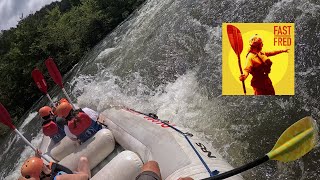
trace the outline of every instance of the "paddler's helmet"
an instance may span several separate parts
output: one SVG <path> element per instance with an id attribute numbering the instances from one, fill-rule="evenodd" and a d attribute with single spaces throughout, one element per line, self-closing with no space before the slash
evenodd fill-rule
<path id="1" fill-rule="evenodd" d="M 260 47 L 261 46 L 262 47 L 263 46 L 263 42 L 261 37 L 257 34 L 255 34 L 249 41 L 249 45 L 252 47 Z"/>
<path id="2" fill-rule="evenodd" d="M 21 168 L 21 175 L 27 179 L 32 177 L 37 178 L 39 178 L 42 171 L 43 164 L 43 160 L 37 157 L 32 157 L 28 159 L 24 162 L 24 163 Z"/>
<path id="3" fill-rule="evenodd" d="M 51 107 L 47 106 L 45 106 L 39 109 L 39 114 L 41 118 L 48 116 L 52 114 L 52 111 Z"/>
<path id="4" fill-rule="evenodd" d="M 55 114 L 59 117 L 61 117 L 66 118 L 69 114 L 72 109 L 72 107 L 70 103 L 66 102 L 62 102 L 56 109 Z"/>

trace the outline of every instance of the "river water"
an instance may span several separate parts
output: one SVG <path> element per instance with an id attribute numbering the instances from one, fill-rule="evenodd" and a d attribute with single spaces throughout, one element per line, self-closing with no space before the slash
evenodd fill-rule
<path id="1" fill-rule="evenodd" d="M 86 106 L 101 112 L 113 106 L 124 105 L 145 112 L 157 113 L 161 119 L 168 119 L 177 125 L 192 129 L 204 140 L 211 144 L 232 166 L 238 166 L 262 156 L 271 150 L 277 139 L 286 128 L 303 117 L 311 115 L 319 123 L 320 114 L 319 107 L 319 75 L 320 67 L 319 63 L 320 49 L 320 2 L 315 0 L 284 0 L 280 1 L 228 0 L 149 0 L 144 5 L 103 40 L 74 67 L 64 78 L 65 85 L 67 90 L 74 100 L 82 107 Z M 261 97 L 247 96 L 221 96 L 221 50 L 221 22 L 295 22 L 295 96 L 265 96 Z M 320 161 L 319 156 L 320 150 L 319 146 L 302 158 L 294 162 L 286 164 L 274 161 L 268 162 L 244 173 L 244 178 L 249 180 L 260 179 L 320 179 Z M 1 172 L 0 179 L 16 179 L 19 175 L 19 170 L 23 161 L 33 153 L 31 149 L 25 146 L 20 139 L 11 134 L 1 142 Z M 40 143 L 43 135 L 40 129 L 41 124 L 35 112 L 41 106 L 49 103 L 44 96 L 22 119 L 27 119 L 18 127 L 35 146 Z M 61 91 L 56 87 L 49 92 L 54 98 L 62 97 Z"/>

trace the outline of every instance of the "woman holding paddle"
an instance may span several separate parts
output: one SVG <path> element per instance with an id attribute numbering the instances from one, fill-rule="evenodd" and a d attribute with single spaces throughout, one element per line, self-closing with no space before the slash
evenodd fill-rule
<path id="1" fill-rule="evenodd" d="M 239 80 L 243 81 L 247 78 L 250 73 L 253 77 L 251 81 L 251 86 L 253 87 L 254 91 L 254 95 L 275 95 L 274 86 L 273 88 L 272 82 L 268 75 L 270 73 L 272 64 L 271 59 L 270 61 L 269 56 L 273 56 L 281 53 L 288 52 L 288 49 L 284 50 L 280 50 L 271 52 L 262 52 L 263 42 L 261 38 L 256 34 L 249 40 L 250 47 L 249 51 L 246 57 L 247 59 L 247 64 L 244 70 L 243 74 L 240 75 Z"/>

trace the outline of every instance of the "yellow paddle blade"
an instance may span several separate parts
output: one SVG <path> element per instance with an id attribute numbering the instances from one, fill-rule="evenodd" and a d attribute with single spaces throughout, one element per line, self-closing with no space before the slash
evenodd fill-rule
<path id="1" fill-rule="evenodd" d="M 269 159 L 276 160 L 283 162 L 293 161 L 300 158 L 314 148 L 317 143 L 318 139 L 318 129 L 315 121 L 310 117 L 305 117 L 292 125 L 284 131 L 271 151 L 267 155 Z"/>

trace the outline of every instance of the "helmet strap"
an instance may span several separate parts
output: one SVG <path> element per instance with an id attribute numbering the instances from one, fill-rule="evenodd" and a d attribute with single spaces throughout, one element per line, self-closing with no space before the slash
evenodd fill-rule
<path id="1" fill-rule="evenodd" d="M 48 177 L 51 177 L 51 174 L 47 174 L 42 171 L 41 170 L 40 179 L 40 180 L 44 179 Z"/>

